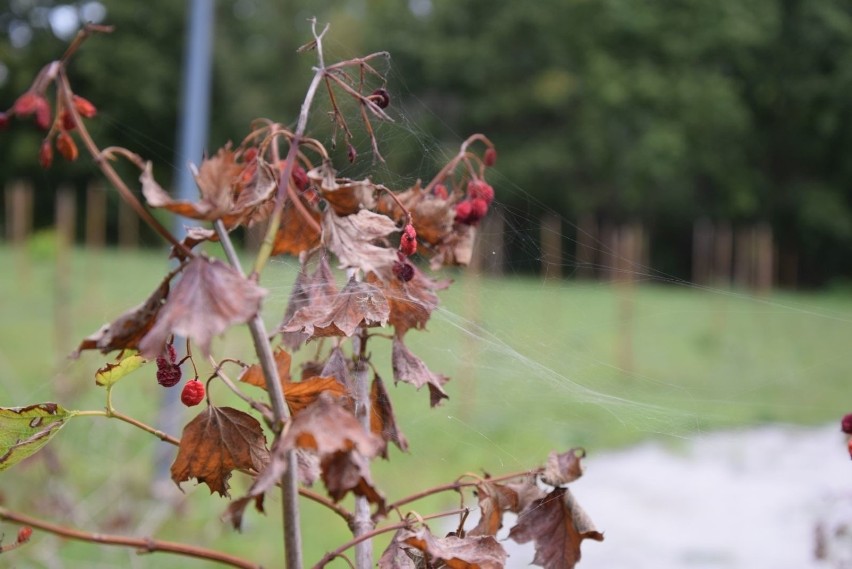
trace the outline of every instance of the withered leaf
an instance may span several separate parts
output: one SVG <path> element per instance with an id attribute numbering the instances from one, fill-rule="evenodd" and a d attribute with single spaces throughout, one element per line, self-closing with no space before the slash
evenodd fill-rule
<path id="1" fill-rule="evenodd" d="M 448 199 L 444 199 L 424 190 L 419 184 L 403 192 L 397 193 L 396 197 L 408 210 L 411 214 L 413 224 L 417 231 L 418 239 L 432 246 L 438 245 L 453 229 L 455 214 L 454 208 Z M 399 223 L 405 216 L 394 200 L 387 195 L 383 195 L 379 202 L 378 211 L 391 217 Z"/>
<path id="2" fill-rule="evenodd" d="M 418 269 L 412 265 L 414 269 L 414 276 L 410 281 L 405 282 L 397 278 L 389 271 L 381 275 L 371 273 L 367 275 L 367 281 L 380 287 L 388 300 L 390 309 L 389 322 L 395 329 L 397 335 L 402 336 L 410 329 L 423 329 L 428 321 L 432 312 L 438 306 L 438 298 L 434 291 L 443 289 L 448 287 L 451 281 L 436 281 L 427 277 Z"/>
<path id="3" fill-rule="evenodd" d="M 322 460 L 336 453 L 355 449 L 368 458 L 375 457 L 381 448 L 381 440 L 376 436 L 366 431 L 352 412 L 345 408 L 344 402 L 328 393 L 321 393 L 315 402 L 293 418 L 291 425 L 283 439 L 284 448 L 303 448 L 315 451 Z"/>
<path id="4" fill-rule="evenodd" d="M 223 496 L 228 496 L 228 480 L 233 470 L 261 471 L 268 461 L 269 454 L 266 448 L 266 440 L 260 423 L 248 414 L 233 408 L 209 406 L 184 427 L 177 456 L 171 467 L 171 478 L 177 484 L 195 477 L 199 483 L 206 483 L 212 492 L 217 492 Z"/>
<path id="5" fill-rule="evenodd" d="M 334 347 L 325 363 L 318 375 L 334 377 L 346 388 L 348 392 L 352 391 L 353 382 L 348 364 L 347 359 L 343 352 L 339 347 Z"/>
<path id="6" fill-rule="evenodd" d="M 241 168 L 234 160 L 234 153 L 228 147 L 224 147 L 213 157 L 204 160 L 194 176 L 201 195 L 199 202 L 175 201 L 153 178 L 151 162 L 148 162 L 140 177 L 143 195 L 151 207 L 164 208 L 185 217 L 212 221 L 234 213 L 234 201 L 232 191 L 232 186 Z"/>
<path id="7" fill-rule="evenodd" d="M 434 248 L 435 254 L 430 261 L 430 266 L 434 271 L 444 266 L 460 265 L 465 266 L 470 263 L 472 256 L 476 230 L 474 226 L 457 223 L 449 234 Z"/>
<path id="8" fill-rule="evenodd" d="M 208 241 L 218 241 L 218 237 L 216 233 L 213 229 L 204 228 L 199 226 L 185 226 L 186 235 L 181 243 L 185 248 L 190 250 L 199 244 Z M 179 248 L 172 246 L 169 257 L 177 259 L 182 262 L 188 259 L 188 256 Z"/>
<path id="9" fill-rule="evenodd" d="M 424 526 L 415 531 L 411 530 L 400 534 L 396 539 L 403 543 L 423 552 L 432 560 L 440 560 L 452 569 L 503 569 L 508 555 L 500 543 L 492 536 L 473 536 L 462 538 L 452 536 L 444 538 L 437 538 Z"/>
<path id="10" fill-rule="evenodd" d="M 388 459 L 387 443 L 392 442 L 403 452 L 408 452 L 408 442 L 397 425 L 390 398 L 379 375 L 375 375 L 371 388 L 370 396 L 371 402 L 371 416 L 370 421 L 371 431 L 382 438 L 384 443 L 380 453 L 383 458 Z"/>
<path id="11" fill-rule="evenodd" d="M 342 217 L 335 214 L 332 210 L 328 210 L 323 217 L 323 240 L 327 247 L 337 256 L 342 268 L 356 268 L 362 270 L 365 274 L 369 272 L 379 272 L 384 268 L 390 267 L 397 258 L 397 253 L 394 249 L 373 244 L 377 239 L 381 239 L 398 230 L 394 221 L 386 216 L 363 209 L 354 214 Z"/>
<path id="12" fill-rule="evenodd" d="M 554 486 L 559 486 L 567 484 L 576 480 L 581 477 L 583 472 L 581 463 L 581 459 L 585 457 L 585 450 L 581 448 L 574 448 L 564 453 L 557 453 L 554 451 L 550 453 L 541 479 L 547 484 Z"/>
<path id="13" fill-rule="evenodd" d="M 288 199 L 283 209 L 281 221 L 273 245 L 272 255 L 290 254 L 296 256 L 306 251 L 312 250 L 320 245 L 320 233 L 305 218 L 292 201 Z M 319 225 L 321 215 L 301 195 L 299 198 L 305 210 Z"/>
<path id="14" fill-rule="evenodd" d="M 484 481 L 477 485 L 476 491 L 480 508 L 480 519 L 476 527 L 467 534 L 471 536 L 482 535 L 495 536 L 502 527 L 502 518 L 505 511 L 518 512 L 519 496 L 513 489 L 501 484 Z"/>
<path id="15" fill-rule="evenodd" d="M 521 544 L 534 540 L 536 553 L 533 563 L 548 569 L 573 569 L 581 557 L 581 543 L 585 538 L 603 542 L 604 536 L 596 530 L 590 519 L 574 498 L 569 489 L 562 487 L 557 487 L 545 497 L 534 501 L 523 511 L 519 514 L 517 523 L 510 531 L 509 538 Z"/>
<path id="16" fill-rule="evenodd" d="M 273 353 L 279 377 L 282 387 L 290 381 L 290 377 L 291 355 L 285 350 L 279 348 Z M 260 364 L 253 364 L 244 370 L 239 377 L 239 381 L 265 389 L 267 388 L 264 374 Z"/>
<path id="17" fill-rule="evenodd" d="M 378 569 L 417 569 L 418 566 L 408 552 L 410 548 L 400 541 L 399 537 L 410 531 L 405 528 L 400 528 L 394 535 L 390 543 L 381 556 L 378 562 Z M 415 557 L 422 557 L 419 553 L 415 553 Z"/>
<path id="18" fill-rule="evenodd" d="M 378 511 L 384 513 L 385 509 L 385 500 L 383 496 L 373 484 L 371 478 L 368 459 L 356 450 L 335 453 L 321 461 L 321 468 L 322 478 L 330 497 L 335 501 L 339 501 L 350 491 L 357 496 L 361 496 L 377 506 Z"/>
<path id="19" fill-rule="evenodd" d="M 267 292 L 222 262 L 198 255 L 188 263 L 181 278 L 161 310 L 156 323 L 148 332 L 139 344 L 139 352 L 150 360 L 160 354 L 169 336 L 173 334 L 189 338 L 197 344 L 205 355 L 209 354 L 210 343 L 213 337 L 222 333 L 231 325 L 247 322 L 259 311 L 261 299 Z"/>
<path id="20" fill-rule="evenodd" d="M 297 311 L 303 308 L 308 308 L 314 305 L 325 308 L 332 303 L 338 292 L 334 277 L 328 264 L 327 258 L 323 256 L 320 260 L 314 272 L 308 277 L 304 261 L 300 265 L 300 270 L 292 288 L 282 324 L 279 328 L 284 345 L 293 350 L 298 349 L 310 336 L 301 331 L 288 332 L 283 330 L 284 326 L 290 322 Z"/>
<path id="21" fill-rule="evenodd" d="M 169 282 L 170 278 L 166 278 L 144 303 L 126 312 L 111 323 L 104 325 L 99 331 L 83 340 L 73 355 L 76 358 L 82 350 L 97 349 L 104 354 L 114 350 L 137 349 L 141 341 L 153 326 L 168 294 L 170 287 Z"/>
<path id="22" fill-rule="evenodd" d="M 344 397 L 348 395 L 348 390 L 334 377 L 323 377 L 318 376 L 297 382 L 287 382 L 284 386 L 284 393 L 286 401 L 292 415 L 298 414 L 317 399 L 321 393 L 328 393 L 336 397 Z"/>
<path id="23" fill-rule="evenodd" d="M 335 178 L 336 173 L 328 161 L 308 172 L 308 176 L 320 189 L 322 195 L 329 203 L 337 215 L 346 216 L 356 213 L 362 209 L 372 209 L 375 205 L 375 186 L 369 180 L 357 181 L 341 178 Z"/>
<path id="24" fill-rule="evenodd" d="M 532 475 L 522 477 L 519 481 L 506 483 L 501 487 L 507 492 L 511 493 L 512 497 L 507 504 L 508 510 L 514 513 L 519 513 L 528 508 L 533 501 L 543 498 L 546 494 L 536 483 L 536 477 Z"/>
<path id="25" fill-rule="evenodd" d="M 247 184 L 240 184 L 236 186 L 238 191 L 234 205 L 225 223 L 229 226 L 239 223 L 250 225 L 267 217 L 271 208 L 271 200 L 275 197 L 278 184 L 277 176 L 273 167 L 258 154 L 253 165 L 253 175 Z"/>
<path id="26" fill-rule="evenodd" d="M 339 336 L 350 336 L 361 326 L 386 325 L 390 310 L 387 300 L 378 287 L 365 282 L 356 281 L 353 277 L 347 284 L 333 299 L 330 305 L 318 300 L 296 312 L 291 320 L 281 328 L 285 332 L 302 332 L 312 337 Z"/>
<path id="27" fill-rule="evenodd" d="M 431 372 L 424 362 L 410 351 L 399 336 L 394 336 L 392 350 L 392 365 L 395 382 L 402 381 L 414 385 L 418 390 L 424 385 L 428 385 L 430 393 L 430 404 L 434 407 L 448 397 L 442 386 L 450 380 L 446 376 Z"/>
<path id="28" fill-rule="evenodd" d="M 263 512 L 263 500 L 265 492 L 275 487 L 280 481 L 288 466 L 287 453 L 290 449 L 284 447 L 283 437 L 277 435 L 272 445 L 268 460 L 263 468 L 259 470 L 251 486 L 245 495 L 233 500 L 227 508 L 223 517 L 228 520 L 235 529 L 240 530 L 245 509 L 253 500 L 258 511 Z"/>

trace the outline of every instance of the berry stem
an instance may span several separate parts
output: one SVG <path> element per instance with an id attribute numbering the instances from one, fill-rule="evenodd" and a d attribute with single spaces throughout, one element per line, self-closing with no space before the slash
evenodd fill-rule
<path id="1" fill-rule="evenodd" d="M 84 411 L 76 411 L 73 416 L 98 416 L 113 419 L 117 419 L 132 425 L 157 437 L 163 441 L 178 447 L 180 440 L 167 434 L 131 417 L 112 409 L 109 411 L 94 410 Z"/>

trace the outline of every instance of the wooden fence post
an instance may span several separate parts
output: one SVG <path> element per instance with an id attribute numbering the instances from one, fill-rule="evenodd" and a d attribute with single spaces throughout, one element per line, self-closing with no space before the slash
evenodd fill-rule
<path id="1" fill-rule="evenodd" d="M 85 234 L 85 244 L 88 249 L 97 250 L 104 248 L 106 240 L 107 206 L 106 193 L 102 184 L 95 182 L 91 182 L 86 189 Z"/>
<path id="2" fill-rule="evenodd" d="M 133 249 L 138 247 L 139 243 L 139 219 L 138 215 L 129 204 L 128 204 L 121 198 L 118 203 L 118 241 L 120 249 Z"/>
<path id="3" fill-rule="evenodd" d="M 545 281 L 552 280 L 557 280 L 561 279 L 562 245 L 561 219 L 559 215 L 554 212 L 546 212 L 541 220 L 540 231 L 541 253 L 542 251 L 541 266 L 542 276 Z"/>
<path id="4" fill-rule="evenodd" d="M 54 291 L 54 329 L 55 355 L 57 368 L 61 370 L 66 355 L 70 352 L 72 332 L 70 305 L 71 273 L 71 258 L 76 232 L 76 214 L 75 193 L 73 187 L 63 186 L 57 189 L 56 200 L 55 223 L 56 245 L 55 275 L 53 279 Z M 69 387 L 60 372 L 59 380 L 54 384 L 58 395 L 66 394 Z"/>
<path id="5" fill-rule="evenodd" d="M 596 254 L 599 248 L 598 226 L 597 221 L 594 215 L 588 214 L 581 217 L 578 221 L 576 239 L 576 249 L 575 254 L 577 266 L 577 274 L 578 278 L 587 279 L 593 279 L 595 275 Z"/>

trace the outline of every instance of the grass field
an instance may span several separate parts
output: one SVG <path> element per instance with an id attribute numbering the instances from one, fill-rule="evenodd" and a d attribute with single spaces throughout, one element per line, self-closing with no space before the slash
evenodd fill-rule
<path id="1" fill-rule="evenodd" d="M 839 294 L 780 294 L 758 299 L 728 291 L 648 284 L 632 289 L 604 284 L 545 284 L 529 278 L 486 279 L 458 275 L 426 332 L 410 332 L 407 343 L 436 371 L 450 376 L 448 403 L 430 411 L 427 394 L 403 385 L 392 387 L 388 347 L 373 345 L 373 358 L 389 385 L 399 422 L 412 447 L 408 456 L 392 450 L 390 463 L 375 463 L 375 477 L 390 499 L 452 479 L 465 472 L 507 472 L 541 464 L 550 450 L 581 445 L 591 454 L 656 436 L 676 442 L 707 430 L 780 422 L 812 424 L 835 420 L 849 410 L 848 375 L 852 358 L 852 296 Z M 244 555 L 270 567 L 280 565 L 280 510 L 275 496 L 267 500 L 268 519 L 250 511 L 243 534 L 234 534 L 218 519 L 227 501 L 207 495 L 206 488 L 184 483 L 185 497 L 169 482 L 152 491 L 158 450 L 169 464 L 174 450 L 125 424 L 100 418 L 74 419 L 38 457 L 0 474 L 0 500 L 8 507 L 87 529 L 206 544 Z M 102 409 L 104 392 L 93 384 L 93 371 L 107 360 L 89 352 L 73 363 L 63 358 L 81 338 L 144 298 L 156 286 L 167 266 L 162 253 L 74 252 L 67 261 L 70 279 L 59 278 L 52 248 L 44 243 L 21 253 L 0 247 L 0 262 L 5 269 L 0 288 L 0 406 L 17 406 L 52 400 L 74 409 Z M 149 567 L 155 560 L 129 551 L 63 541 L 37 533 L 31 544 L 7 555 L 13 567 Z M 119 384 L 114 393 L 115 407 L 146 422 L 156 423 L 165 390 L 156 385 L 153 369 L 142 369 Z M 305 504 L 306 564 L 345 539 L 347 531 L 341 522 Z M 270 328 L 279 323 L 294 274 L 293 261 L 274 262 L 261 282 L 270 292 L 265 313 Z M 247 331 L 238 328 L 214 344 L 214 353 L 252 360 Z M 449 495 L 413 505 L 421 513 L 457 506 L 457 496 Z M 159 554 L 156 567 L 202 567 L 206 564 Z M 233 400 L 219 387 L 212 396 L 223 404 Z M 179 407 L 180 425 L 198 412 Z M 247 486 L 244 477 L 234 476 L 234 494 Z M 313 353 L 311 345 L 296 354 L 297 362 Z M 5 535 L 14 536 L 14 527 L 3 524 Z"/>

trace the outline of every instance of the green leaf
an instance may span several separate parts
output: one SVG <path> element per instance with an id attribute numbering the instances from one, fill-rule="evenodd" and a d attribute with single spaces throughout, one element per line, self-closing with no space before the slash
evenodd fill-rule
<path id="1" fill-rule="evenodd" d="M 25 407 L 9 408 L 0 408 L 0 473 L 35 453 L 43 447 L 75 413 L 64 409 L 60 405 L 53 403 L 43 403 Z"/>
<path id="2" fill-rule="evenodd" d="M 140 368 L 147 360 L 134 351 L 130 351 L 130 355 L 122 359 L 117 363 L 109 363 L 97 371 L 95 375 L 95 381 L 97 385 L 104 386 L 111 386 L 125 376 Z"/>

